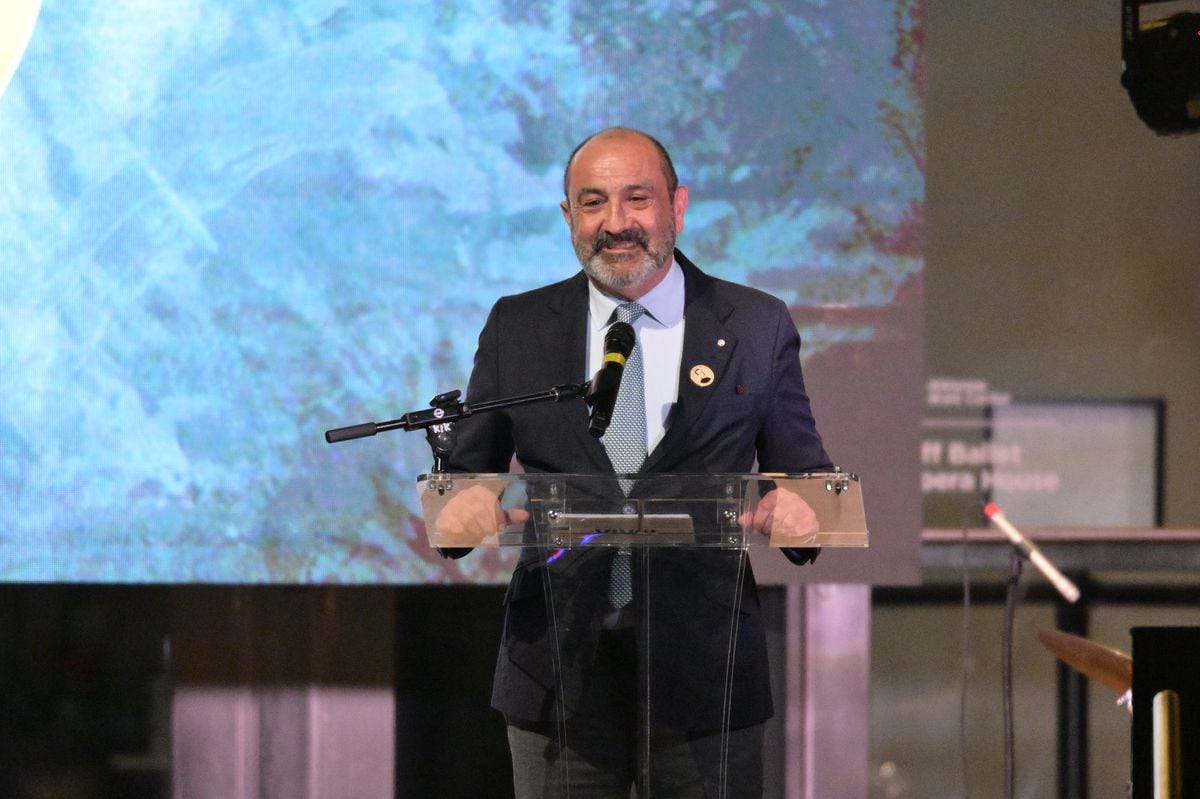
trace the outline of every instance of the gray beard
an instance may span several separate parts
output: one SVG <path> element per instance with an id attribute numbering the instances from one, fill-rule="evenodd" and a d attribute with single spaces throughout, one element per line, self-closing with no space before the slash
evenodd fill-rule
<path id="1" fill-rule="evenodd" d="M 639 262 L 631 268 L 629 263 L 621 264 L 619 269 L 606 262 L 601 254 L 594 255 L 581 263 L 585 273 L 602 286 L 614 289 L 623 289 L 640 283 L 647 279 L 661 267 L 648 253 L 643 252 Z"/>
<path id="2" fill-rule="evenodd" d="M 674 240 L 670 240 L 662 253 L 649 248 L 643 249 L 636 263 L 623 262 L 615 266 L 608 263 L 601 252 L 590 252 L 586 254 L 577 251 L 577 255 L 586 274 L 602 287 L 613 289 L 623 289 L 643 282 L 660 269 L 668 265 L 673 255 Z"/>

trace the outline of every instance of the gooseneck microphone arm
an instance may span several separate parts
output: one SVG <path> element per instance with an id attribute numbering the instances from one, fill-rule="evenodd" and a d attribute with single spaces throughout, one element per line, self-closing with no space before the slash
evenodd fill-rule
<path id="1" fill-rule="evenodd" d="M 451 434 L 452 428 L 442 427 L 474 414 L 527 404 L 581 398 L 585 399 L 591 410 L 590 430 L 593 436 L 600 437 L 608 425 L 619 387 L 625 362 L 637 342 L 632 325 L 618 321 L 611 325 L 605 339 L 604 362 L 591 381 L 581 384 L 562 384 L 545 391 L 508 398 L 470 403 L 458 401 L 462 393 L 457 389 L 440 394 L 431 400 L 430 408 L 409 412 L 394 420 L 379 423 L 369 422 L 325 431 L 325 442 L 333 443 L 370 436 L 396 429 L 408 431 L 430 428 L 435 432 Z M 436 458 L 439 448 L 430 435 Z"/>
<path id="2" fill-rule="evenodd" d="M 376 435 L 378 433 L 399 429 L 413 431 L 450 423 L 480 413 L 521 405 L 550 401 L 558 401 L 586 397 L 590 383 L 558 385 L 546 391 L 508 398 L 471 403 L 459 402 L 461 392 L 456 389 L 439 395 L 432 400 L 430 408 L 409 412 L 396 419 L 384 422 L 370 422 L 328 430 L 324 433 L 327 444 Z"/>

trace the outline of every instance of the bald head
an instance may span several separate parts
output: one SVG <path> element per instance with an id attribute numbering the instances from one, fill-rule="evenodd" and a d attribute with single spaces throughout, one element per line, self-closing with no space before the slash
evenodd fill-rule
<path id="1" fill-rule="evenodd" d="M 667 186 L 668 194 L 673 195 L 678 186 L 678 178 L 671 158 L 665 147 L 656 139 L 643 131 L 624 127 L 610 127 L 588 137 L 575 147 L 567 161 L 563 177 L 563 191 L 568 203 L 571 201 L 570 188 L 571 169 L 581 151 L 591 144 L 614 139 L 639 139 L 651 145 L 657 154 L 661 171 Z"/>

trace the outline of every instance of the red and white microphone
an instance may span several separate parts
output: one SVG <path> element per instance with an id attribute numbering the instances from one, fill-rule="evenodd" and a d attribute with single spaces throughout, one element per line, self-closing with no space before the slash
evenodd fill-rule
<path id="1" fill-rule="evenodd" d="M 984 514 L 1009 538 L 1011 542 L 1046 578 L 1067 601 L 1073 603 L 1080 598 L 1080 590 L 1046 558 L 1037 546 L 1016 528 L 1007 518 L 995 502 L 985 504 Z"/>

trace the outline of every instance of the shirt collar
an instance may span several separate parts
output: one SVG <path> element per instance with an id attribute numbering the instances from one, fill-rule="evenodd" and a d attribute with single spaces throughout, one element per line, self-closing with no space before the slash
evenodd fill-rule
<path id="1" fill-rule="evenodd" d="M 668 267 L 668 272 L 662 281 L 636 301 L 647 311 L 645 318 L 658 326 L 666 328 L 672 327 L 682 320 L 684 310 L 685 290 L 683 272 L 673 258 Z M 589 298 L 590 326 L 593 331 L 601 331 L 607 327 L 616 307 L 627 300 L 608 294 L 599 288 L 589 278 L 588 282 Z"/>

